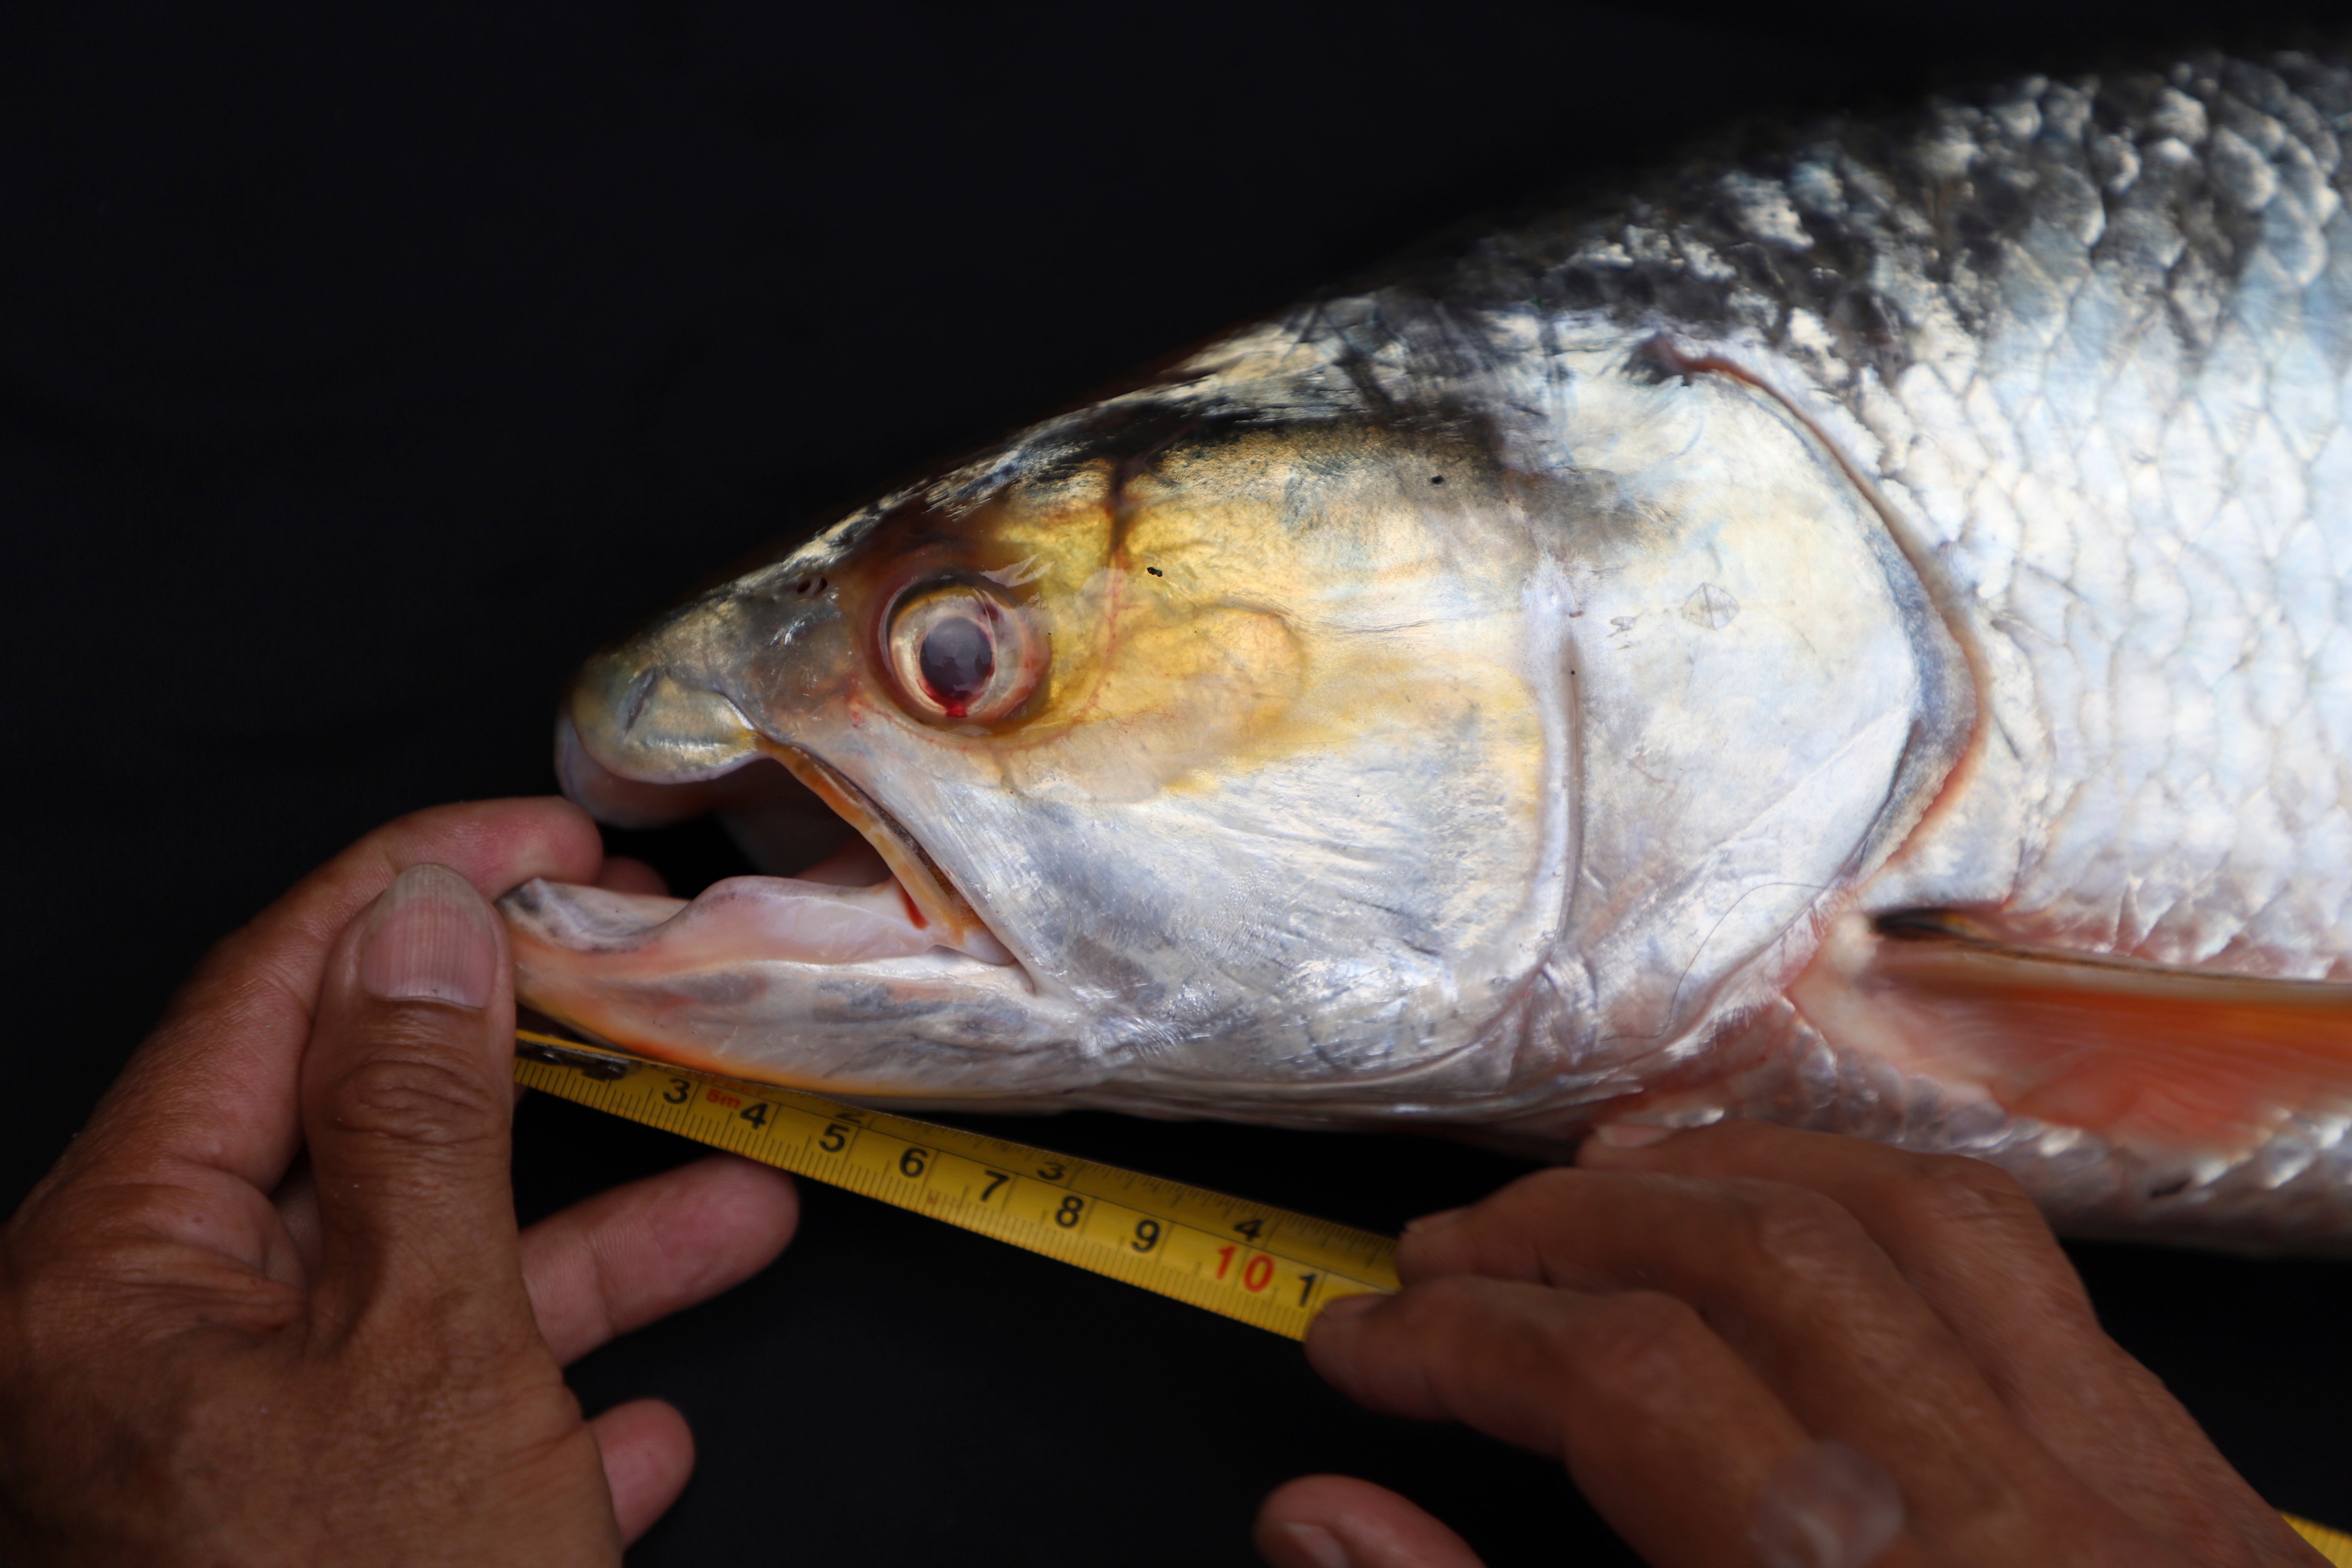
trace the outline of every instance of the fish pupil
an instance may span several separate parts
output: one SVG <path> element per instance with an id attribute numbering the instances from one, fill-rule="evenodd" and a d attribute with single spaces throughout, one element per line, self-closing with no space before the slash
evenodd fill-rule
<path id="1" fill-rule="evenodd" d="M 928 631 L 919 648 L 920 675 L 931 696 L 956 717 L 986 690 L 994 668 L 992 640 L 986 627 L 964 616 L 941 620 Z"/>

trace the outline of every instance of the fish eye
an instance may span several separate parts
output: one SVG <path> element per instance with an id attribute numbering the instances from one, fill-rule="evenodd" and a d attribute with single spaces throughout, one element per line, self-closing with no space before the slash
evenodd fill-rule
<path id="1" fill-rule="evenodd" d="M 1044 670 L 1044 646 L 1024 612 L 979 585 L 954 581 L 917 590 L 892 607 L 885 641 L 890 668 L 904 701 L 916 717 L 931 721 L 993 722 L 1013 715 L 1033 693 Z"/>

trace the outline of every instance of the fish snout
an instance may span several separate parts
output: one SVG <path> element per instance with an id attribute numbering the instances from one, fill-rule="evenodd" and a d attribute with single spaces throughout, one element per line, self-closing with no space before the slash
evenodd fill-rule
<path id="1" fill-rule="evenodd" d="M 614 827 L 632 830 L 661 826 L 702 814 L 726 804 L 730 791 L 719 779 L 667 783 L 631 777 L 607 766 L 583 740 L 570 710 L 559 714 L 555 738 L 555 767 L 562 793 L 598 820 Z"/>
<path id="2" fill-rule="evenodd" d="M 697 814 L 718 805 L 715 782 L 759 757 L 759 732 L 727 689 L 735 672 L 716 652 L 705 616 L 680 617 L 593 655 L 578 672 L 562 703 L 556 731 L 556 767 L 564 793 L 600 819 L 621 827 L 654 826 Z"/>
<path id="3" fill-rule="evenodd" d="M 583 669 L 565 705 L 566 718 L 587 751 L 603 766 L 625 777 L 650 783 L 680 784 L 710 778 L 740 765 L 755 753 L 756 731 L 735 703 L 705 672 L 630 659 L 634 645 L 592 658 Z"/>
<path id="4" fill-rule="evenodd" d="M 808 595 L 805 573 L 778 587 L 763 574 L 727 585 L 671 611 L 635 636 L 599 651 L 583 664 L 565 696 L 555 729 L 555 767 L 564 794 L 601 821 L 624 829 L 654 828 L 714 811 L 761 868 L 782 872 L 813 865 L 848 831 L 845 821 L 796 775 L 817 766 L 806 754 L 811 721 L 837 697 L 845 668 L 837 607 L 825 596 Z"/>

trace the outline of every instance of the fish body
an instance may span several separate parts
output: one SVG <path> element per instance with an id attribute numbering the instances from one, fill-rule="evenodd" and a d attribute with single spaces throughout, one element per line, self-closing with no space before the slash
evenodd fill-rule
<path id="1" fill-rule="evenodd" d="M 847 821 L 861 839 L 813 871 L 724 882 L 690 904 L 534 884 L 508 900 L 525 998 L 609 1040 L 741 1073 L 916 1103 L 1082 1106 L 1313 1125 L 1440 1124 L 1530 1147 L 1563 1148 L 1602 1118 L 1684 1125 L 1744 1113 L 2000 1160 L 2073 1227 L 2242 1245 L 2339 1246 L 2352 1228 L 2352 232 L 2340 139 L 2352 130 L 2352 71 L 2296 55 L 2068 83 L 2034 78 L 1903 119 L 1773 135 L 1238 330 L 1165 370 L 871 504 L 596 657 L 577 680 L 558 735 L 566 789 L 609 820 L 637 826 L 716 806 L 772 870 L 802 868 L 810 822 Z"/>

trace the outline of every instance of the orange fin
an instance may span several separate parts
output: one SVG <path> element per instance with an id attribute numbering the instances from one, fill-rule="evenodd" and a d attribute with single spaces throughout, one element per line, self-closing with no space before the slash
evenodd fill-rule
<path id="1" fill-rule="evenodd" d="M 1845 921 L 1788 994 L 1832 1045 L 1882 1056 L 1946 1083 L 1973 1085 L 2013 1114 L 2095 1131 L 2120 1144 L 2179 1154 L 2239 1155 L 2253 1150 L 2291 1117 L 2352 1115 L 2352 984 L 2250 977 L 1989 941 L 1951 918 L 1931 915 Z"/>

